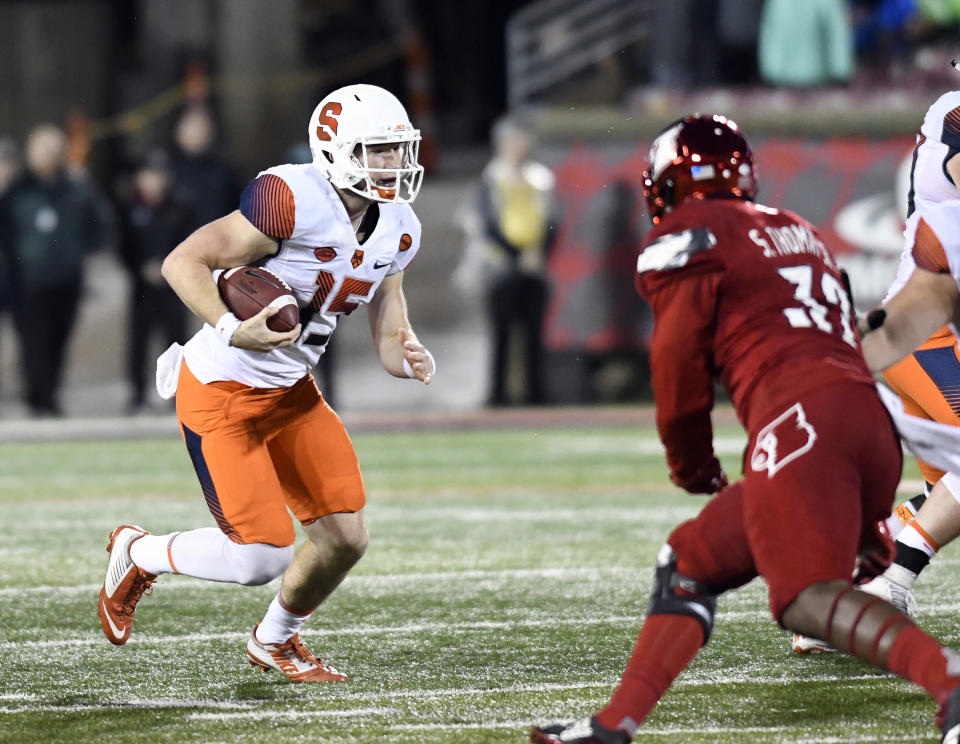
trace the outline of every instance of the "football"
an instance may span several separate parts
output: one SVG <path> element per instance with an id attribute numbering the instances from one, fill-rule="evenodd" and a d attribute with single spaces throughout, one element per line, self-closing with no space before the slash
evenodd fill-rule
<path id="1" fill-rule="evenodd" d="M 218 288 L 225 305 L 241 320 L 245 320 L 255 315 L 267 306 L 279 307 L 279 311 L 268 320 L 267 327 L 276 332 L 286 332 L 292 330 L 299 322 L 299 307 L 290 287 L 274 273 L 262 267 L 248 266 L 239 266 L 223 272 L 218 279 Z"/>

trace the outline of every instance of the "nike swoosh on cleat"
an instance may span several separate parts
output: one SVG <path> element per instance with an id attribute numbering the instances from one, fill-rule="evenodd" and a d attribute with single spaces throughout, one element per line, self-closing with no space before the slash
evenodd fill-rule
<path id="1" fill-rule="evenodd" d="M 384 263 L 382 264 L 378 262 L 375 262 L 373 266 L 374 269 L 377 270 L 388 267 L 391 263 Z"/>
<path id="2" fill-rule="evenodd" d="M 119 640 L 123 638 L 124 632 L 113 623 L 112 618 L 103 600 L 101 600 L 101 604 L 103 611 L 111 630 L 113 633 L 115 638 Z"/>

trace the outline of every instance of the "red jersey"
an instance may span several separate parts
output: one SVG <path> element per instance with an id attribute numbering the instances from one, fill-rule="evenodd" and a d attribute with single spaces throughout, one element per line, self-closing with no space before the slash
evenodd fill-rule
<path id="1" fill-rule="evenodd" d="M 742 424 L 752 432 L 804 393 L 842 379 L 875 384 L 861 354 L 850 303 L 834 260 L 813 226 L 796 214 L 737 199 L 715 198 L 706 200 L 688 199 L 671 212 L 647 235 L 637 265 L 636 288 L 651 305 L 655 317 L 651 361 L 658 427 L 674 482 L 694 490 L 714 461 L 710 413 L 714 400 L 713 378 L 719 379 L 733 403 Z"/>

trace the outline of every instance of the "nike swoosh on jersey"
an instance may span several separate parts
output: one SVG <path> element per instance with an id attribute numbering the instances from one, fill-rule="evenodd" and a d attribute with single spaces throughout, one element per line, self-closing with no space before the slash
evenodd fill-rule
<path id="1" fill-rule="evenodd" d="M 390 264 L 389 262 L 381 264 L 380 262 L 375 262 L 373 267 L 376 271 L 377 270 L 388 267 Z"/>

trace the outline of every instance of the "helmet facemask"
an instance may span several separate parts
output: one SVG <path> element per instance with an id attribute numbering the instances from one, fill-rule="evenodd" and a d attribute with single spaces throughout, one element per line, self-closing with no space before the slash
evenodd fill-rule
<path id="1" fill-rule="evenodd" d="M 410 136 L 400 139 L 388 137 L 378 138 L 364 138 L 355 145 L 350 156 L 350 162 L 353 167 L 346 174 L 356 180 L 343 188 L 371 200 L 390 203 L 409 203 L 415 199 L 421 185 L 424 169 L 418 162 L 420 136 L 419 131 L 413 130 Z M 399 166 L 394 168 L 370 166 L 370 150 L 380 145 L 398 145 L 400 150 Z"/>

